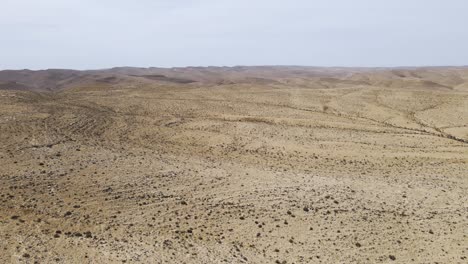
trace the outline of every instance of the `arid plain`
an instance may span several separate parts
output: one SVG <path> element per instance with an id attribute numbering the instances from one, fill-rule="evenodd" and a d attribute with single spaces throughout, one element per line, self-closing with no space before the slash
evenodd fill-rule
<path id="1" fill-rule="evenodd" d="M 194 68 L 119 68 L 95 71 L 48 70 L 44 71 L 1 71 L 0 79 L 0 263 L 468 263 L 468 67 L 370 69 L 364 68 L 265 67 Z"/>

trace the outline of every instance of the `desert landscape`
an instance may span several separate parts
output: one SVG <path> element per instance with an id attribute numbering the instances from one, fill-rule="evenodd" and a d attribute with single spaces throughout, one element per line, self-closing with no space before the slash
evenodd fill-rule
<path id="1" fill-rule="evenodd" d="M 87 71 L 61 70 L 0 70 L 0 263 L 377 263 L 468 263 L 468 67 L 378 68 L 330 68 L 287 66 L 260 66 L 254 67 L 118 68 Z"/>

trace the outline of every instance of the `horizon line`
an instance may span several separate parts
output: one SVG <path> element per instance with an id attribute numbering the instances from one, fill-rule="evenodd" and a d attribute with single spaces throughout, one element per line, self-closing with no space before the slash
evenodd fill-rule
<path id="1" fill-rule="evenodd" d="M 269 65 L 260 65 L 244 65 L 222 66 L 218 65 L 200 66 L 195 66 L 191 65 L 187 66 L 175 66 L 171 67 L 151 66 L 144 67 L 142 66 L 118 66 L 102 68 L 89 68 L 85 69 L 69 68 L 39 68 L 35 69 L 29 68 L 8 68 L 0 69 L 0 71 L 38 71 L 59 70 L 82 71 L 100 71 L 107 70 L 128 68 L 141 69 L 177 69 L 200 68 L 244 68 L 267 67 L 275 68 L 286 67 L 293 67 L 312 68 L 335 69 L 407 69 L 430 68 L 463 68 L 468 67 L 468 64 L 464 65 L 421 65 L 417 66 L 413 65 L 399 66 L 324 66 L 302 65 L 273 64 Z"/>

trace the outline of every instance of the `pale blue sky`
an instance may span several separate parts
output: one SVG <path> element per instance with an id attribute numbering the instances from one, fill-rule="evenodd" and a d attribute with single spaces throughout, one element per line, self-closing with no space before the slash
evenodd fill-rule
<path id="1" fill-rule="evenodd" d="M 186 66 L 278 65 L 341 66 L 412 66 L 435 65 L 468 65 L 468 1 L 463 0 L 229 0 L 24 0 L 0 0 L 0 69 L 34 69 L 57 68 L 92 69 L 119 66 L 163 67 Z"/>

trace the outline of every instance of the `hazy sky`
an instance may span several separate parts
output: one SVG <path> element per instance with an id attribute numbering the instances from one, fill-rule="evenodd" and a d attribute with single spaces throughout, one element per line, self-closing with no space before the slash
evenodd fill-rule
<path id="1" fill-rule="evenodd" d="M 0 0 L 0 69 L 29 69 L 60 68 L 90 69 L 120 66 L 158 66 L 163 67 L 186 66 L 279 65 L 344 66 L 405 66 L 436 65 L 468 65 L 468 0 L 212 0 L 4 0 Z"/>

